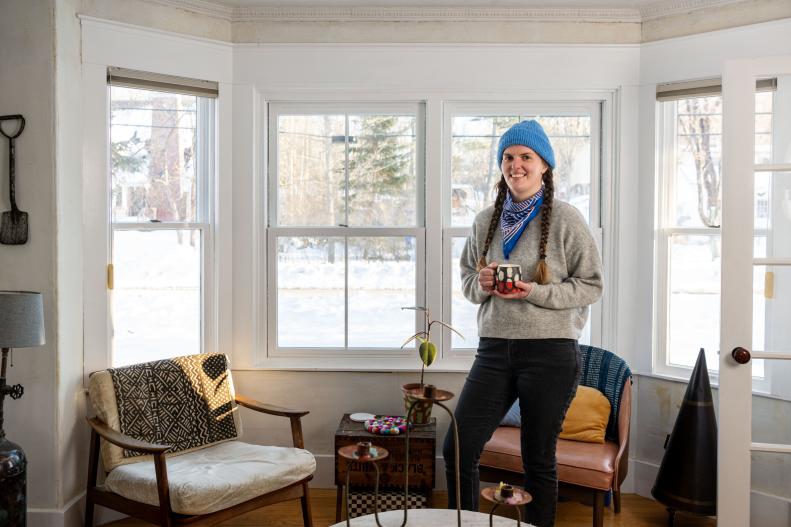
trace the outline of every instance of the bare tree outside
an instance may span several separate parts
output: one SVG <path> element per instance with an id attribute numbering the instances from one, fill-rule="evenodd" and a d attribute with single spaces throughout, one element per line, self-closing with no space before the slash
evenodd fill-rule
<path id="1" fill-rule="evenodd" d="M 722 100 L 720 96 L 682 99 L 678 103 L 678 118 L 679 134 L 685 142 L 693 161 L 696 175 L 697 197 L 697 214 L 705 227 L 719 227 L 721 220 L 721 162 L 720 151 Z"/>

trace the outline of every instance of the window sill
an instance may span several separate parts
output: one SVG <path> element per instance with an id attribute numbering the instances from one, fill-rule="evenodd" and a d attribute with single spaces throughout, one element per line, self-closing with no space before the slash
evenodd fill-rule
<path id="1" fill-rule="evenodd" d="M 257 360 L 255 364 L 250 366 L 233 367 L 234 370 L 268 370 L 301 371 L 354 372 L 417 372 L 421 371 L 419 359 L 416 352 L 414 356 L 393 358 L 356 356 L 358 357 L 340 356 L 318 357 L 314 356 L 292 357 L 269 357 Z M 472 364 L 475 355 L 471 354 L 467 356 L 457 356 L 437 359 L 426 371 L 433 373 L 468 373 Z"/>

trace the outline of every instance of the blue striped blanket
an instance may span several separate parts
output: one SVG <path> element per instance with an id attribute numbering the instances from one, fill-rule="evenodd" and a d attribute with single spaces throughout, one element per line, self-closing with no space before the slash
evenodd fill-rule
<path id="1" fill-rule="evenodd" d="M 603 349 L 586 345 L 581 345 L 582 361 L 580 384 L 597 389 L 605 395 L 611 404 L 611 414 L 605 436 L 608 440 L 617 441 L 618 435 L 618 416 L 621 395 L 625 382 L 631 382 L 631 372 L 625 361 L 613 353 Z"/>

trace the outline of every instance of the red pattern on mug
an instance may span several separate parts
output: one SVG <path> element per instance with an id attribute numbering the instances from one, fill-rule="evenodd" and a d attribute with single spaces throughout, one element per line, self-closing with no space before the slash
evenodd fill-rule
<path id="1" fill-rule="evenodd" d="M 521 266 L 517 264 L 499 264 L 495 276 L 496 290 L 502 294 L 510 294 L 520 291 L 518 287 L 514 283 L 521 280 Z"/>

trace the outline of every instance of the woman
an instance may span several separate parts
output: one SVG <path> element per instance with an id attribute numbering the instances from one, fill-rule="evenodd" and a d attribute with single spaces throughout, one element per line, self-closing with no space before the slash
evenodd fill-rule
<path id="1" fill-rule="evenodd" d="M 534 498 L 526 508 L 528 522 L 540 527 L 553 526 L 557 498 L 556 445 L 566 411 L 576 391 L 581 361 L 577 340 L 587 320 L 589 306 L 600 298 L 603 287 L 600 258 L 594 240 L 582 215 L 572 205 L 554 200 L 553 170 L 555 159 L 551 144 L 540 124 L 533 120 L 518 123 L 505 132 L 499 141 L 498 156 L 502 177 L 498 183 L 495 203 L 477 215 L 461 257 L 462 286 L 465 298 L 480 305 L 477 317 L 480 341 L 475 360 L 458 401 L 455 413 L 460 435 L 460 462 L 461 508 L 477 511 L 479 482 L 478 463 L 483 448 L 514 401 L 519 398 L 521 418 L 521 448 L 525 477 L 525 488 Z M 520 264 L 523 276 L 514 293 L 502 294 L 495 287 L 495 274 L 498 263 Z M 453 439 L 449 430 L 443 450 L 449 489 L 455 484 Z M 449 507 L 456 507 L 455 493 L 449 490 Z"/>

